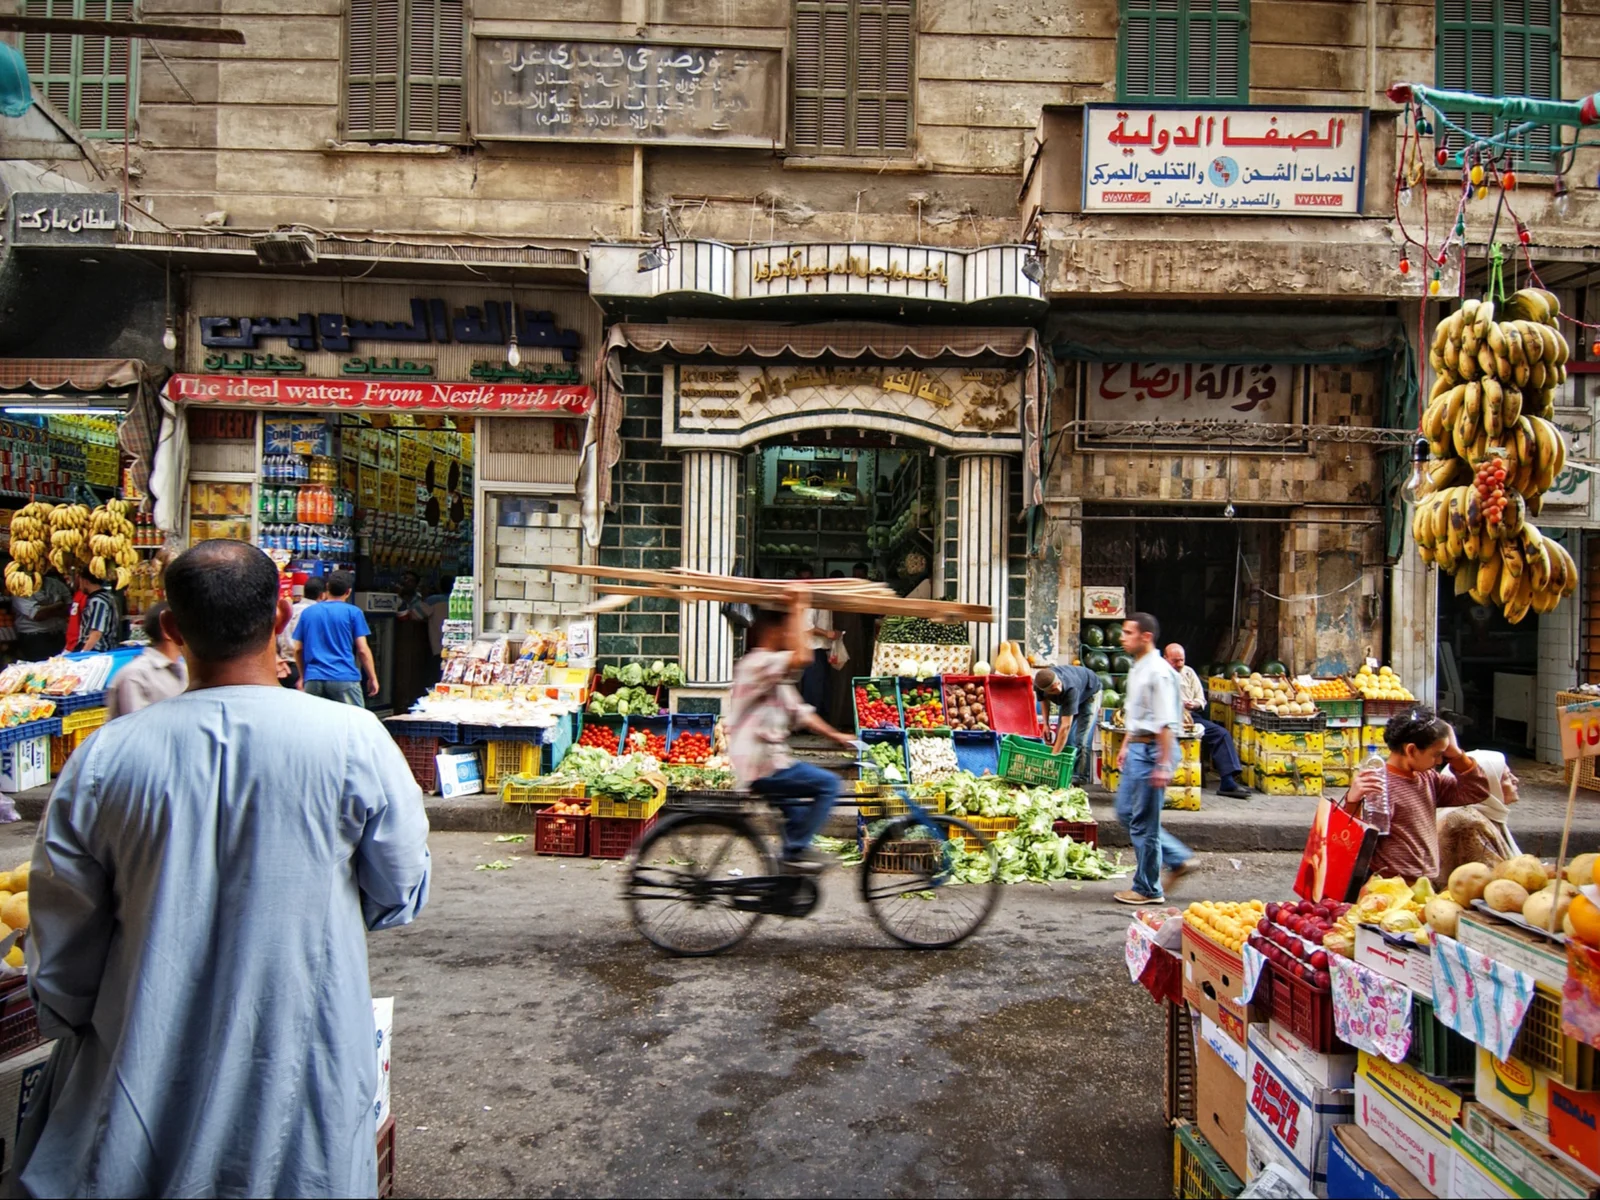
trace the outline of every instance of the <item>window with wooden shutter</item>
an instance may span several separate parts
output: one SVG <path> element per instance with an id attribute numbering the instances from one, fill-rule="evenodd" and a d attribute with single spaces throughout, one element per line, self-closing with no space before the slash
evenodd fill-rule
<path id="1" fill-rule="evenodd" d="M 1118 51 L 1117 84 L 1119 100 L 1156 102 L 1205 101 L 1242 104 L 1248 101 L 1249 0 L 1122 0 Z"/>
<path id="2" fill-rule="evenodd" d="M 133 39 L 47 33 L 19 34 L 19 44 L 34 88 L 90 138 L 124 139 L 137 104 L 138 44 Z M 22 15 L 67 18 L 129 21 L 138 18 L 138 7 L 134 0 L 23 0 Z"/>
<path id="3" fill-rule="evenodd" d="M 1560 34 L 1559 29 L 1559 0 L 1437 0 L 1436 78 L 1439 88 L 1491 96 L 1525 96 L 1536 99 L 1559 99 Z M 1553 127 L 1539 126 L 1519 136 L 1511 148 L 1511 165 L 1524 172 L 1551 173 L 1555 164 L 1550 148 L 1556 139 Z M 1479 139 L 1506 133 L 1507 124 L 1488 113 L 1445 112 L 1447 119 Z M 1468 141 L 1459 131 L 1442 129 L 1445 147 L 1455 153 Z"/>
<path id="4" fill-rule="evenodd" d="M 914 8 L 912 0 L 796 0 L 794 11 L 794 45 L 792 57 L 791 144 L 798 153 L 892 157 L 905 155 L 912 149 L 914 50 Z"/>
<path id="5" fill-rule="evenodd" d="M 429 142 L 455 142 L 465 137 L 465 65 L 467 20 L 464 0 L 347 0 L 346 136 L 352 139 Z"/>

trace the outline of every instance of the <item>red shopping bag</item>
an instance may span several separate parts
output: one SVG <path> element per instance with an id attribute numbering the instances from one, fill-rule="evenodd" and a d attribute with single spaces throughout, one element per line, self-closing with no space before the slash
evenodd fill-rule
<path id="1" fill-rule="evenodd" d="M 1379 835 L 1378 831 L 1348 813 L 1328 797 L 1319 802 L 1294 886 L 1295 893 L 1308 901 L 1330 900 L 1353 903 L 1367 877 Z"/>

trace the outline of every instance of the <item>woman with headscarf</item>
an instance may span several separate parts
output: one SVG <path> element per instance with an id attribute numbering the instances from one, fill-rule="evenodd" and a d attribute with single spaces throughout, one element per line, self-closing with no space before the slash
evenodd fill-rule
<path id="1" fill-rule="evenodd" d="M 1440 813 L 1438 823 L 1440 875 L 1433 881 L 1436 887 L 1444 887 L 1454 869 L 1466 863 L 1477 862 L 1492 867 L 1519 854 L 1520 850 L 1508 826 L 1509 807 L 1519 800 L 1519 783 L 1502 753 L 1478 750 L 1469 754 L 1486 776 L 1489 795 L 1477 804 Z"/>

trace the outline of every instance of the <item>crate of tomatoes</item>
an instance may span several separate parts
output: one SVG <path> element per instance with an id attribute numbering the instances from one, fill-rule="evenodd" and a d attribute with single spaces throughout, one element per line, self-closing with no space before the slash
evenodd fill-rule
<path id="1" fill-rule="evenodd" d="M 938 678 L 919 680 L 904 678 L 898 680 L 906 729 L 944 729 L 949 727 Z"/>
<path id="2" fill-rule="evenodd" d="M 577 742 L 579 746 L 598 748 L 614 755 L 618 753 L 621 735 L 627 719 L 623 717 L 610 717 L 590 715 L 586 714 L 583 719 L 583 727 Z"/>
<path id="3" fill-rule="evenodd" d="M 712 755 L 715 718 L 714 714 L 674 714 L 671 718 L 668 733 L 666 757 L 660 761 L 674 765 L 698 766 L 705 764 Z"/>
<path id="4" fill-rule="evenodd" d="M 667 759 L 668 741 L 671 730 L 671 716 L 662 715 L 651 717 L 628 717 L 622 753 L 645 753 L 661 762 Z"/>
<path id="5" fill-rule="evenodd" d="M 897 680 L 892 677 L 858 677 L 853 680 L 853 689 L 856 731 L 876 729 L 904 729 Z"/>

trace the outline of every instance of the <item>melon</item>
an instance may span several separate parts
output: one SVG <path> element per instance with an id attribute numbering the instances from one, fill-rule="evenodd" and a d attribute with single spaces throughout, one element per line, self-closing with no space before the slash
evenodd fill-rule
<path id="1" fill-rule="evenodd" d="M 12 929 L 27 929 L 29 924 L 29 905 L 26 893 L 15 896 L 0 907 L 0 921 Z"/>
<path id="2" fill-rule="evenodd" d="M 1518 883 L 1509 879 L 1497 879 L 1490 882 L 1484 890 L 1483 899 L 1492 911 L 1505 913 L 1512 912 L 1521 913 L 1529 898 L 1529 893 Z M 5 913 L 0 909 L 0 920 Z"/>
<path id="3" fill-rule="evenodd" d="M 1524 854 L 1503 861 L 1496 866 L 1492 874 L 1495 880 L 1509 880 L 1516 883 L 1530 895 L 1542 889 L 1549 881 L 1549 876 L 1543 863 L 1535 856 Z"/>
<path id="4" fill-rule="evenodd" d="M 1286 677 L 1288 673 L 1286 666 L 1280 662 L 1274 661 L 1270 661 L 1262 665 L 1261 672 L 1262 674 L 1269 677 Z"/>
<path id="5" fill-rule="evenodd" d="M 1565 869 L 1565 878 L 1572 884 L 1579 887 L 1585 886 L 1593 882 L 1596 863 L 1600 856 L 1594 853 L 1586 853 L 1578 856 L 1571 861 Z"/>
<path id="6" fill-rule="evenodd" d="M 1131 656 L 1125 653 L 1118 653 L 1111 656 L 1111 663 L 1110 670 L 1115 674 L 1127 675 L 1133 669 L 1133 660 Z"/>
<path id="7" fill-rule="evenodd" d="M 1556 922 L 1558 926 L 1564 920 L 1571 905 L 1571 896 L 1563 893 L 1558 900 L 1555 886 L 1551 885 L 1529 897 L 1522 910 L 1523 919 L 1537 928 L 1551 930 L 1552 910 L 1556 913 Z"/>
<path id="8" fill-rule="evenodd" d="M 1447 887 L 1450 897 L 1458 905 L 1464 908 L 1469 907 L 1473 901 L 1483 896 L 1486 887 L 1494 879 L 1490 869 L 1485 864 L 1473 862 L 1461 865 L 1450 874 Z"/>
<path id="9" fill-rule="evenodd" d="M 1084 666 L 1090 670 L 1097 673 L 1110 671 L 1110 658 L 1104 651 L 1094 650 L 1084 655 Z"/>

